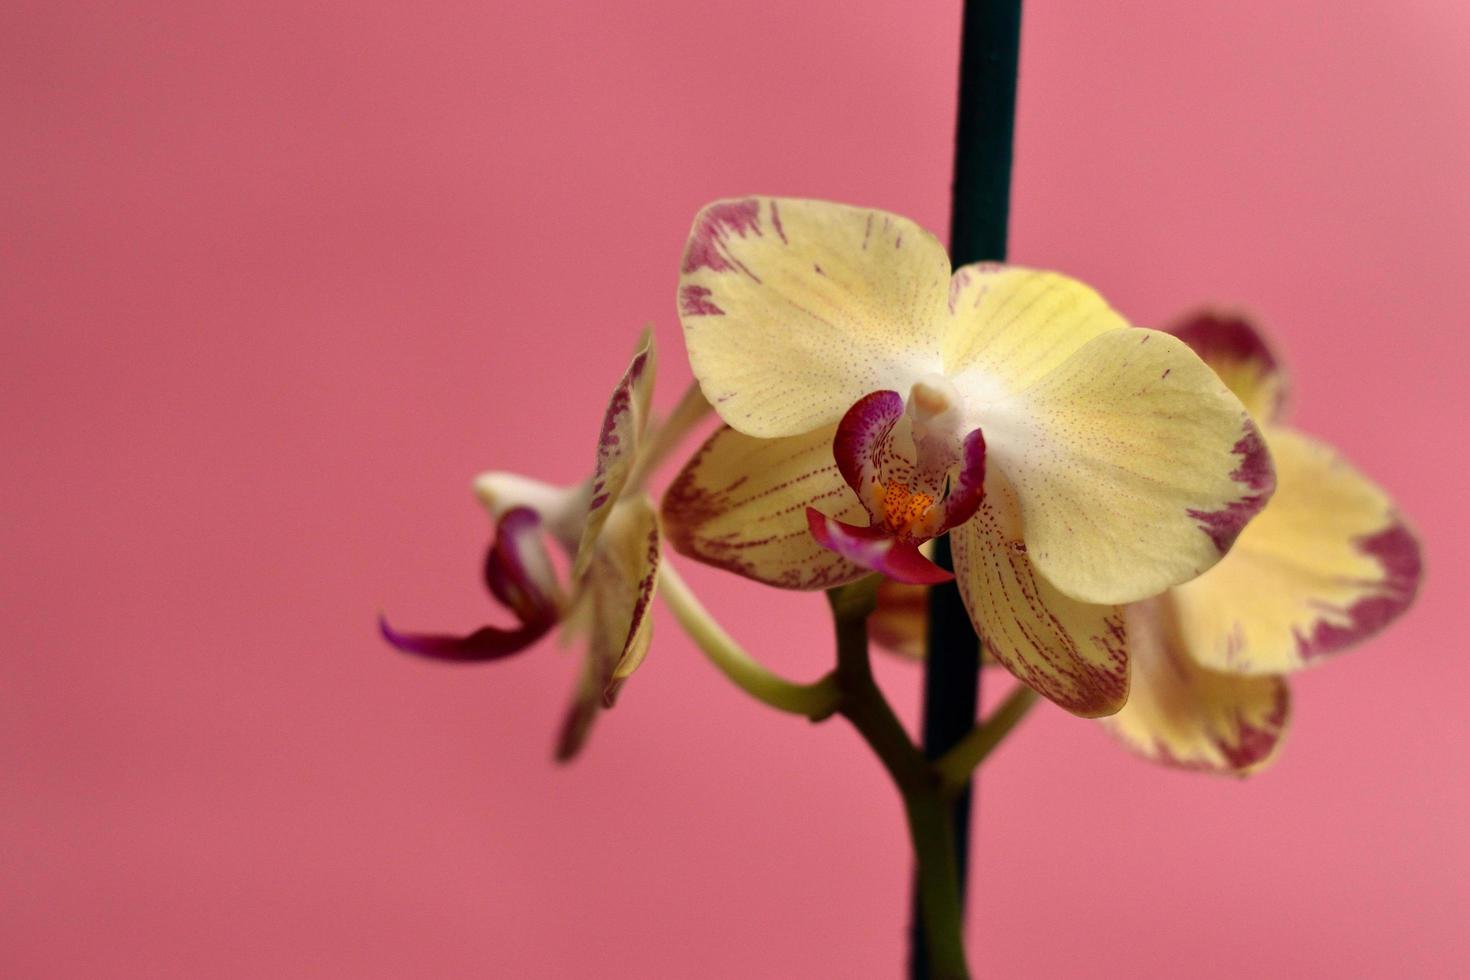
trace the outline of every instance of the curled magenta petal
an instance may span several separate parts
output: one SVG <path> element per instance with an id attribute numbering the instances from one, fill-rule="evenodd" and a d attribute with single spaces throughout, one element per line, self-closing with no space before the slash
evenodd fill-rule
<path id="1" fill-rule="evenodd" d="M 923 555 L 915 544 L 894 538 L 882 528 L 860 527 L 831 518 L 808 506 L 806 513 L 810 533 L 818 543 L 855 564 L 881 573 L 897 582 L 920 585 L 931 585 L 953 580 L 953 575 L 936 565 Z"/>
<path id="2" fill-rule="evenodd" d="M 525 624 L 552 623 L 559 618 L 559 589 L 542 534 L 542 522 L 538 514 L 529 508 L 519 507 L 507 511 L 498 522 L 494 541 L 488 550 L 484 568 L 485 582 L 491 593 Z"/>
<path id="3" fill-rule="evenodd" d="M 506 658 L 527 649 L 550 630 L 552 622 L 529 624 L 511 630 L 487 626 L 464 636 L 444 634 L 412 633 L 400 632 L 391 627 L 385 617 L 379 617 L 379 629 L 385 640 L 395 648 L 403 652 L 435 660 L 464 663 L 485 662 Z"/>

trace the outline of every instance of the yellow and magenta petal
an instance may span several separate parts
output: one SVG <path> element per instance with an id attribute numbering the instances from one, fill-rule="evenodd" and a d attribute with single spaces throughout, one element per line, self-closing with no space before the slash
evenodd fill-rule
<path id="1" fill-rule="evenodd" d="M 621 683 L 637 669 L 648 651 L 651 625 L 650 612 L 656 589 L 661 551 L 661 536 L 657 514 L 651 502 L 641 496 L 620 503 L 615 509 L 598 544 L 587 587 L 592 596 L 594 625 L 611 666 L 610 680 L 602 692 L 606 703 L 611 704 Z"/>
<path id="2" fill-rule="evenodd" d="M 922 373 L 938 371 L 950 268 L 947 254 L 935 237 L 906 218 L 873 210 L 817 201 L 753 197 L 712 203 L 697 215 L 683 257 L 678 302 L 691 364 L 707 398 L 727 424 L 747 434 L 764 437 L 793 436 L 836 423 L 848 407 L 864 394 L 883 387 L 905 391 Z"/>
<path id="3" fill-rule="evenodd" d="M 612 508 L 603 531 L 595 543 L 580 599 L 590 628 L 585 662 L 558 740 L 557 759 L 568 760 L 582 748 L 599 711 L 612 705 L 622 684 L 644 660 L 651 642 L 651 605 L 657 583 L 660 552 L 660 535 L 657 516 L 650 502 L 640 496 L 621 501 Z"/>
<path id="4" fill-rule="evenodd" d="M 580 579 L 590 563 L 594 544 L 633 471 L 640 441 L 647 423 L 654 379 L 656 358 L 651 331 L 645 330 L 630 364 L 614 391 L 604 415 L 597 448 L 596 467 L 592 478 L 587 512 L 576 554 L 573 576 Z"/>
<path id="5" fill-rule="evenodd" d="M 1249 413 L 1261 424 L 1277 421 L 1282 412 L 1288 392 L 1288 379 L 1274 352 L 1262 333 L 1250 318 L 1240 313 L 1206 308 L 1184 315 L 1168 327 L 1167 331 L 1189 345 L 1243 403 Z"/>
<path id="6" fill-rule="evenodd" d="M 866 569 L 821 546 L 811 535 L 806 514 L 809 505 L 836 519 L 853 524 L 864 519 L 865 510 L 839 473 L 832 454 L 833 425 L 803 435 L 779 439 L 756 439 L 724 426 L 714 433 L 683 468 L 664 494 L 661 511 L 664 532 L 675 550 L 697 560 L 775 586 L 793 589 L 826 589 L 866 575 Z"/>
<path id="7" fill-rule="evenodd" d="M 1127 747 L 1144 757 L 1174 767 L 1242 776 L 1267 764 L 1279 747 L 1289 720 L 1290 704 L 1288 686 L 1282 677 L 1271 675 L 1251 677 L 1220 673 L 1197 665 L 1187 652 L 1178 631 L 1177 613 L 1168 594 L 1128 606 L 1125 613 L 1129 641 L 1131 684 L 1127 705 L 1102 723 Z"/>
<path id="8" fill-rule="evenodd" d="M 1276 462 L 1279 484 L 1270 505 L 1246 528 L 1229 556 L 1203 576 L 1174 590 L 1185 644 L 1196 661 L 1215 670 L 1247 674 L 1277 674 L 1301 669 L 1374 635 L 1407 609 L 1416 595 L 1423 570 L 1418 539 L 1397 512 L 1391 499 L 1329 446 L 1289 428 L 1275 425 L 1266 430 Z"/>
<path id="9" fill-rule="evenodd" d="M 1084 603 L 1064 595 L 1037 572 L 1022 536 L 1021 516 L 1014 492 L 997 473 L 988 478 L 986 496 L 974 518 L 950 533 L 958 588 L 986 650 L 1031 688 L 1074 714 L 1095 718 L 1116 712 L 1128 698 L 1127 638 L 1121 609 L 1116 606 Z"/>
<path id="10" fill-rule="evenodd" d="M 1024 522 L 1024 539 L 1036 569 L 1062 593 L 1087 603 L 1114 604 L 1140 600 L 1194 577 L 1215 564 L 1270 497 L 1275 480 L 1267 448 L 1240 402 L 1201 360 L 1180 341 L 1157 331 L 1129 329 L 1103 332 L 1082 345 L 1027 388 L 979 408 L 992 468 L 1001 470 L 1015 490 Z"/>

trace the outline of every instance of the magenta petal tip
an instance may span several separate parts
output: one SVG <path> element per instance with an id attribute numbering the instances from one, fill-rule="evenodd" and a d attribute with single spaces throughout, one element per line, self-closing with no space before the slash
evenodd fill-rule
<path id="1" fill-rule="evenodd" d="M 379 615 L 379 632 L 389 644 L 399 651 L 426 658 L 445 662 L 466 663 L 485 662 L 505 658 L 525 650 L 549 631 L 551 623 L 536 623 L 509 630 L 486 626 L 466 636 L 438 634 L 404 633 L 393 629 L 384 616 Z"/>
<path id="2" fill-rule="evenodd" d="M 874 570 L 900 583 L 919 585 L 933 585 L 953 580 L 954 575 L 936 565 L 922 554 L 917 545 L 894 538 L 880 528 L 855 526 L 829 517 L 809 506 L 806 511 L 810 533 L 819 544 L 860 566 Z"/>

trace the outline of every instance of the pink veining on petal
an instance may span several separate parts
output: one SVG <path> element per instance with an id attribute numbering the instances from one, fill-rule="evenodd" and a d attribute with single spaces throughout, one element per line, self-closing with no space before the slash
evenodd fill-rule
<path id="1" fill-rule="evenodd" d="M 637 640 L 644 620 L 649 611 L 656 587 L 661 552 L 659 526 L 655 521 L 650 530 L 645 546 L 644 572 L 636 587 L 636 594 L 629 625 L 619 657 L 626 656 Z M 612 707 L 624 679 L 609 676 L 604 684 L 602 698 L 604 706 Z"/>
<path id="2" fill-rule="evenodd" d="M 958 301 L 962 293 L 969 287 L 972 277 L 977 274 L 992 274 L 1005 269 L 1004 263 L 986 261 L 967 264 L 953 271 L 949 284 L 948 309 L 952 315 L 956 313 Z M 971 306 L 978 308 L 989 290 L 989 284 L 985 283 L 975 292 Z"/>
<path id="3" fill-rule="evenodd" d="M 636 355 L 612 395 L 605 413 L 599 435 L 596 465 L 589 506 L 589 513 L 597 511 L 608 503 L 610 496 L 606 491 L 606 479 L 611 461 L 616 458 L 621 442 L 619 427 L 631 416 L 633 408 L 633 393 L 648 364 L 648 352 L 645 348 Z"/>
<path id="4" fill-rule="evenodd" d="M 961 594 L 986 648 L 1018 679 L 1074 714 L 1091 717 L 1115 713 L 1126 698 L 1129 684 L 1127 630 L 1121 609 L 1113 609 L 1103 619 L 1101 633 L 1076 634 L 1049 605 L 1023 541 L 1005 530 L 994 507 L 983 502 L 973 519 L 952 536 L 953 560 Z M 1092 663 L 1082 657 L 1081 650 L 1105 654 L 1106 664 Z"/>
<path id="5" fill-rule="evenodd" d="M 770 203 L 770 213 L 772 225 L 782 242 L 789 245 L 789 243 L 780 219 L 778 203 L 773 199 Z"/>
<path id="6" fill-rule="evenodd" d="M 774 570 L 763 567 L 749 555 L 797 534 L 805 536 L 809 533 L 805 527 L 787 529 L 784 521 L 763 525 L 753 534 L 709 534 L 706 527 L 728 513 L 749 505 L 753 499 L 743 490 L 748 478 L 743 476 L 722 487 L 705 486 L 699 477 L 704 460 L 721 442 L 735 434 L 726 426 L 716 431 L 695 453 L 665 491 L 660 510 L 663 538 L 679 553 L 724 570 L 780 588 L 808 590 L 825 589 L 850 582 L 863 573 L 859 567 L 833 553 L 823 553 L 824 561 L 792 563 Z M 831 486 L 837 468 L 830 462 L 825 468 L 760 491 L 759 498 L 772 494 L 800 493 L 809 485 Z M 839 487 L 808 498 L 840 506 L 848 491 Z"/>
<path id="7" fill-rule="evenodd" d="M 750 198 L 742 200 L 721 202 L 710 206 L 702 212 L 687 244 L 681 272 L 688 274 L 703 268 L 716 272 L 725 272 L 734 268 L 722 248 L 722 241 L 733 233 L 743 238 L 750 234 L 761 235 L 758 199 Z"/>
<path id="8" fill-rule="evenodd" d="M 955 576 L 927 559 L 914 544 L 891 537 L 880 528 L 855 526 L 829 517 L 809 506 L 806 512 L 810 532 L 819 544 L 856 564 L 880 573 L 897 582 L 919 585 L 931 585 L 951 581 Z"/>
<path id="9" fill-rule="evenodd" d="M 839 471 L 850 487 L 866 502 L 874 484 L 878 483 L 883 453 L 887 452 L 893 428 L 904 413 L 904 399 L 897 391 L 879 390 L 862 397 L 845 413 L 838 426 L 833 443 L 833 453 Z"/>
<path id="10" fill-rule="evenodd" d="M 955 527 L 969 520 L 975 513 L 983 500 L 986 465 L 986 445 L 982 430 L 977 429 L 967 434 L 962 447 L 962 462 L 945 504 L 944 529 Z"/>
<path id="11" fill-rule="evenodd" d="M 1318 621 L 1310 634 L 1296 634 L 1298 652 L 1304 662 L 1339 652 L 1377 633 L 1411 605 L 1417 593 L 1422 574 L 1422 556 L 1418 540 L 1409 528 L 1399 521 L 1383 530 L 1356 541 L 1357 550 L 1377 561 L 1382 569 L 1382 578 L 1374 595 L 1361 599 L 1339 613 L 1346 622 L 1330 622 L 1325 618 Z"/>
<path id="12" fill-rule="evenodd" d="M 1275 488 L 1275 474 L 1267 448 L 1254 422 L 1246 418 L 1242 435 L 1231 451 L 1240 458 L 1240 463 L 1230 475 L 1233 481 L 1250 491 L 1216 511 L 1190 509 L 1186 512 L 1196 521 L 1222 554 L 1227 552 L 1246 525 L 1265 505 Z"/>
<path id="13" fill-rule="evenodd" d="M 710 299 L 712 292 L 707 287 L 696 285 L 686 285 L 681 288 L 680 295 L 680 310 L 686 316 L 723 316 L 725 312 Z"/>

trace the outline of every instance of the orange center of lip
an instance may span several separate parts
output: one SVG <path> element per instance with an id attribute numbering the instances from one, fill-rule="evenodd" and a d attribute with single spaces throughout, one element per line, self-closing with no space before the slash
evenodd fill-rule
<path id="1" fill-rule="evenodd" d="M 885 485 L 882 503 L 883 518 L 882 523 L 884 529 L 891 534 L 899 535 L 908 533 L 916 523 L 926 517 L 934 504 L 934 498 L 927 494 L 913 491 L 909 486 L 896 482 Z"/>

